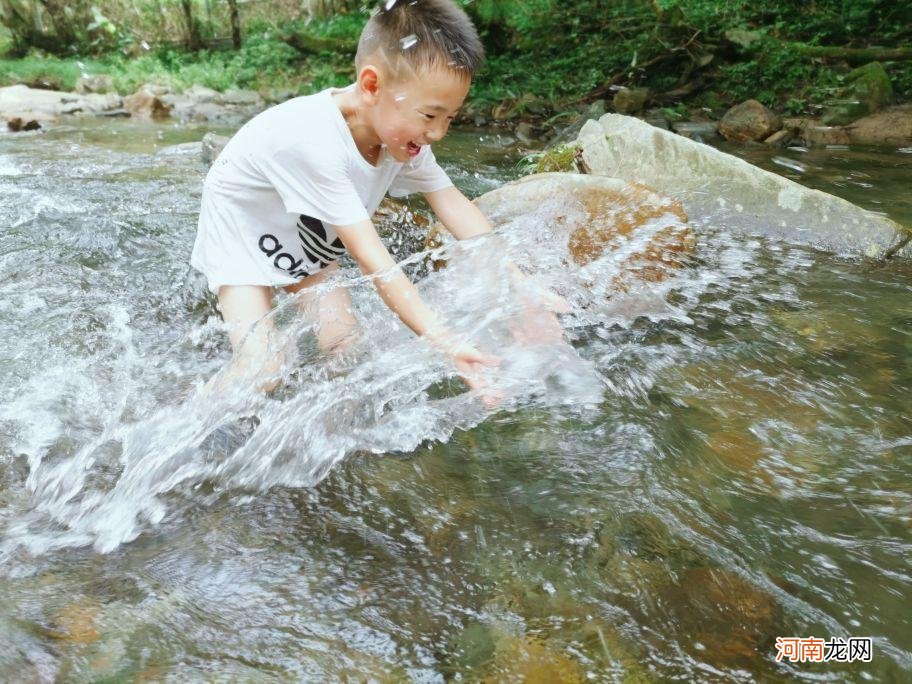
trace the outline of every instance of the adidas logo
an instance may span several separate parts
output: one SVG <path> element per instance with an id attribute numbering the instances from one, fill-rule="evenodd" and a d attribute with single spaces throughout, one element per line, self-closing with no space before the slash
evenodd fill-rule
<path id="1" fill-rule="evenodd" d="M 318 219 L 301 214 L 297 223 L 298 234 L 305 257 L 309 262 L 305 263 L 304 258 L 297 258 L 288 252 L 284 251 L 284 247 L 277 237 L 268 233 L 261 236 L 258 243 L 259 249 L 268 257 L 272 258 L 274 267 L 286 272 L 292 277 L 301 278 L 327 266 L 345 253 L 345 248 L 340 239 L 336 238 L 332 243 L 328 242 L 326 229 Z"/>

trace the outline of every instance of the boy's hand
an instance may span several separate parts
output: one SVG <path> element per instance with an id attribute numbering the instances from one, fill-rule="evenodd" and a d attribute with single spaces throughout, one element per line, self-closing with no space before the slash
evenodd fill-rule
<path id="1" fill-rule="evenodd" d="M 569 304 L 562 296 L 546 291 L 523 297 L 519 318 L 510 325 L 511 333 L 516 342 L 523 345 L 550 344 L 563 340 L 563 329 L 555 313 L 568 313 L 571 309 Z"/>
<path id="2" fill-rule="evenodd" d="M 488 383 L 483 376 L 485 368 L 498 367 L 501 359 L 481 352 L 471 345 L 465 344 L 459 344 L 447 350 L 463 380 L 471 389 L 478 390 L 486 388 Z"/>
<path id="3" fill-rule="evenodd" d="M 429 341 L 449 356 L 452 360 L 463 381 L 470 389 L 479 393 L 487 408 L 495 408 L 503 398 L 501 394 L 490 390 L 488 381 L 483 377 L 484 369 L 489 368 L 495 368 L 500 365 L 500 359 L 492 355 L 483 353 L 473 346 L 456 340 L 449 331 L 440 328 L 436 328 L 425 334 Z"/>

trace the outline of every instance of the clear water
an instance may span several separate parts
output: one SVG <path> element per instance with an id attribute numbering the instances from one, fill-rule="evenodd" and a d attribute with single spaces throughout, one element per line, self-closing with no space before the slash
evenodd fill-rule
<path id="1" fill-rule="evenodd" d="M 505 360 L 493 379 L 507 397 L 493 412 L 462 390 L 445 361 L 402 329 L 351 264 L 344 272 L 365 330 L 355 350 L 339 360 L 321 358 L 290 298 L 280 298 L 277 316 L 298 356 L 281 391 L 269 397 L 201 395 L 202 384 L 228 360 L 228 349 L 211 296 L 187 265 L 203 170 L 192 147 L 168 147 L 202 137 L 194 128 L 87 121 L 39 135 L 0 136 L 0 673 L 9 681 L 368 680 L 634 681 L 906 680 L 912 672 L 912 415 L 912 263 L 869 263 L 728 232 L 697 216 L 698 242 L 693 262 L 661 283 L 634 287 L 624 295 L 604 291 L 617 268 L 610 255 L 583 269 L 565 267 L 560 253 L 536 248 L 545 226 L 533 218 L 506 234 L 506 251 L 471 243 L 448 252 L 449 268 L 432 273 L 420 255 L 407 265 L 428 300 L 447 313 L 452 326 Z M 912 155 L 840 150 L 813 153 L 791 150 L 752 160 L 794 174 L 774 156 L 804 164 L 800 180 L 905 219 Z M 568 342 L 521 347 L 510 340 L 521 291 L 501 274 L 503 251 L 537 273 L 532 284 L 557 288 L 574 306 L 563 320 Z M 437 152 L 460 185 L 475 195 L 511 176 L 521 151 L 494 134 L 455 132 Z M 774 663 L 776 636 L 873 636 L 873 662 L 814 666 Z M 420 230 L 403 224 L 388 237 L 401 258 L 420 245 Z"/>

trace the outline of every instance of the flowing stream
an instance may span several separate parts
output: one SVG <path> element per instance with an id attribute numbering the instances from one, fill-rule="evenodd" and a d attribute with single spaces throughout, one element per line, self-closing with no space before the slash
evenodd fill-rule
<path id="1" fill-rule="evenodd" d="M 912 262 L 868 262 L 756 237 L 732 235 L 705 217 L 692 217 L 698 242 L 691 262 L 662 281 L 611 291 L 619 262 L 610 254 L 584 267 L 571 266 L 547 241 L 549 227 L 533 216 L 507 228 L 497 246 L 480 239 L 421 254 L 422 232 L 408 219 L 388 227 L 387 240 L 425 297 L 462 336 L 502 359 L 489 378 L 504 398 L 493 409 L 465 390 L 444 358 L 402 327 L 350 261 L 334 284 L 349 287 L 363 330 L 346 353 L 329 359 L 318 351 L 298 299 L 281 295 L 275 314 L 288 360 L 283 385 L 268 397 L 239 391 L 212 394 L 204 385 L 230 359 L 227 340 L 204 280 L 187 266 L 204 170 L 195 145 L 202 128 L 75 119 L 45 134 L 0 135 L 0 679 L 11 681 L 229 681 L 373 680 L 630 681 L 907 680 L 912 674 Z M 912 153 L 862 150 L 736 150 L 753 162 L 912 224 Z M 438 156 L 459 186 L 474 196 L 518 175 L 519 147 L 491 131 L 456 131 L 439 146 Z M 872 661 L 814 666 L 775 662 L 776 636 L 872 637 Z M 519 344 L 511 332 L 528 321 L 522 302 L 544 287 L 559 292 L 573 305 L 562 321 L 566 339 Z M 506 256 L 533 275 L 520 285 L 505 274 Z"/>

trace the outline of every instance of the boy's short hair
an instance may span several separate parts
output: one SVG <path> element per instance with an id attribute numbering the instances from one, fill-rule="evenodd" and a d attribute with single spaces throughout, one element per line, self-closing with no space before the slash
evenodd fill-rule
<path id="1" fill-rule="evenodd" d="M 369 60 L 381 56 L 396 78 L 411 72 L 413 74 L 424 68 L 444 67 L 464 74 L 470 80 L 481 67 L 484 60 L 484 51 L 476 29 L 465 12 L 450 0 L 383 0 L 381 8 L 369 19 L 360 36 L 356 57 L 356 67 L 359 71 Z"/>

